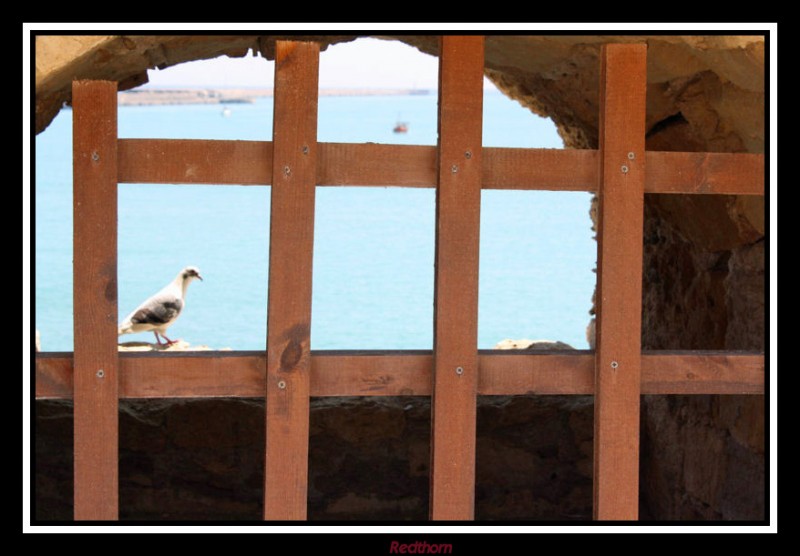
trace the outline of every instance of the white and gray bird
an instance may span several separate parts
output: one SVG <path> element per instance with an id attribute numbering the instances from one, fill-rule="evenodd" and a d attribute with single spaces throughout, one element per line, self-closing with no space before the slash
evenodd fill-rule
<path id="1" fill-rule="evenodd" d="M 196 278 L 202 280 L 199 269 L 192 266 L 188 266 L 179 272 L 175 279 L 158 292 L 142 303 L 121 322 L 118 329 L 118 335 L 150 331 L 153 332 L 159 345 L 164 345 L 159 337 L 164 337 L 167 346 L 176 343 L 165 335 L 166 330 L 176 321 L 185 306 L 185 299 L 187 288 L 190 282 Z"/>

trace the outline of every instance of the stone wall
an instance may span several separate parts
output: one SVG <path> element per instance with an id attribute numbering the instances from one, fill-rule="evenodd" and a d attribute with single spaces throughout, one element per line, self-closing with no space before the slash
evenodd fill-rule
<path id="1" fill-rule="evenodd" d="M 263 512 L 264 401 L 222 399 L 216 400 L 123 400 L 120 405 L 120 518 L 124 520 L 260 520 Z M 312 400 L 309 452 L 309 519 L 314 520 L 427 520 L 430 455 L 430 399 L 404 396 L 400 398 L 321 398 Z M 477 419 L 476 519 L 483 520 L 588 520 L 592 510 L 592 398 L 587 396 L 480 397 Z M 70 520 L 72 516 L 72 403 L 40 400 L 36 405 L 35 466 L 35 516 L 41 520 Z"/>
<path id="2" fill-rule="evenodd" d="M 765 409 L 763 396 L 703 396 L 643 396 L 642 409 L 641 487 L 643 500 L 655 519 L 755 520 L 765 518 Z M 763 350 L 765 346 L 765 243 L 763 237 L 752 243 L 722 245 L 705 236 L 690 242 L 664 214 L 655 195 L 646 205 L 643 310 L 643 349 L 694 349 Z M 709 199 L 703 201 L 713 212 L 715 208 Z M 727 201 L 720 198 L 718 206 Z"/>

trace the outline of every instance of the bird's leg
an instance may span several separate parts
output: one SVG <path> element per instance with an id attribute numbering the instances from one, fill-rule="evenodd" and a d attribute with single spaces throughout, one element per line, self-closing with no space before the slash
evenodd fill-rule
<path id="1" fill-rule="evenodd" d="M 153 332 L 157 341 L 158 345 L 163 345 L 157 332 L 154 330 Z"/>
<path id="2" fill-rule="evenodd" d="M 171 340 L 162 333 L 163 334 L 161 334 L 166 341 L 166 344 L 167 346 L 172 345 L 178 342 L 177 340 Z"/>

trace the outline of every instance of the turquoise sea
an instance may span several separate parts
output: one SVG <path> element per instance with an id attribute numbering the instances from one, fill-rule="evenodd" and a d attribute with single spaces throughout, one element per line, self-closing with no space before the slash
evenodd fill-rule
<path id="1" fill-rule="evenodd" d="M 269 212 L 269 187 L 123 184 L 119 185 L 119 315 L 122 319 L 140 302 L 166 284 L 187 264 L 199 267 L 205 280 L 190 285 L 185 312 L 167 334 L 195 345 L 246 350 L 265 349 L 266 338 Z M 433 334 L 433 296 L 435 191 L 427 188 L 317 188 L 311 349 L 431 349 Z M 596 245 L 590 227 L 588 193 L 483 191 L 481 213 L 479 348 L 490 348 L 505 338 L 557 339 L 582 349 L 588 348 L 585 333 L 595 280 Z M 71 110 L 65 109 L 35 141 L 35 321 L 44 351 L 72 351 L 72 227 Z M 436 94 L 401 96 L 320 96 L 318 140 L 328 142 L 366 142 L 436 145 Z M 119 108 L 119 136 L 125 138 L 173 138 L 271 140 L 272 98 L 261 98 L 254 103 L 229 105 L 230 115 L 223 115 L 223 105 L 127 106 Z M 562 143 L 550 121 L 536 116 L 497 92 L 485 94 L 483 146 L 562 148 Z M 151 333 L 122 336 L 121 341 L 154 341 Z M 399 119 L 410 124 L 407 134 L 394 134 L 392 128 Z"/>

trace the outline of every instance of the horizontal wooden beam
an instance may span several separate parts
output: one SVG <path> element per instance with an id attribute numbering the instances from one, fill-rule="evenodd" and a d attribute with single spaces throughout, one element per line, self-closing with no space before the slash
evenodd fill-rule
<path id="1" fill-rule="evenodd" d="M 271 184 L 272 143 L 267 141 L 140 139 L 120 139 L 118 147 L 119 167 L 118 182 L 125 183 L 204 184 L 237 185 L 267 185 Z M 318 143 L 317 184 L 321 186 L 386 186 L 433 188 L 436 184 L 437 153 L 435 146 L 376 144 Z M 759 154 L 733 153 L 693 153 L 648 151 L 646 155 L 647 173 L 644 193 L 764 195 L 764 156 Z M 597 151 L 574 149 L 485 148 L 483 152 L 482 189 L 581 191 L 594 192 L 597 188 Z"/>
<path id="2" fill-rule="evenodd" d="M 765 177 L 764 155 L 759 154 L 739 153 L 671 152 L 647 151 L 646 156 L 647 175 L 645 182 L 645 193 L 758 195 L 763 197 Z"/>
<path id="3" fill-rule="evenodd" d="M 590 351 L 564 352 L 556 352 L 548 353 L 542 350 L 541 354 L 518 353 L 508 350 L 500 350 L 491 352 L 484 352 L 480 358 L 480 367 L 478 393 L 482 395 L 571 394 L 592 394 L 594 390 L 593 372 L 594 368 L 593 359 Z"/>
<path id="4" fill-rule="evenodd" d="M 437 157 L 436 147 L 430 146 L 375 144 L 319 143 L 317 184 L 321 186 L 389 186 L 434 188 L 436 183 Z"/>
<path id="5" fill-rule="evenodd" d="M 266 361 L 264 352 L 211 352 L 155 353 L 121 352 L 119 359 L 120 371 L 119 394 L 121 398 L 149 398 L 264 397 Z M 433 360 L 431 351 L 311 351 L 311 396 L 430 396 Z M 701 351 L 643 352 L 642 359 L 642 394 L 764 394 L 765 363 L 763 354 L 747 352 Z M 594 356 L 592 351 L 544 351 L 535 353 L 504 350 L 480 350 L 478 395 L 561 395 L 592 394 L 594 390 Z M 36 354 L 36 399 L 72 399 L 72 353 L 43 353 Z"/>
<path id="6" fill-rule="evenodd" d="M 312 352 L 311 373 L 311 396 L 340 396 L 343 391 L 345 396 L 431 396 L 433 360 L 432 351 L 361 352 Z"/>
<path id="7" fill-rule="evenodd" d="M 644 352 L 642 356 L 642 394 L 764 394 L 765 368 L 765 360 L 763 355 L 749 352 L 710 352 L 705 355 L 700 355 L 695 352 Z"/>
<path id="8" fill-rule="evenodd" d="M 118 183 L 125 183 L 265 185 L 271 183 L 273 142 L 258 141 L 208 140 L 159 139 L 118 139 Z"/>
<path id="9" fill-rule="evenodd" d="M 483 189 L 538 190 L 565 191 L 595 191 L 597 187 L 597 150 L 563 149 L 484 148 Z"/>

